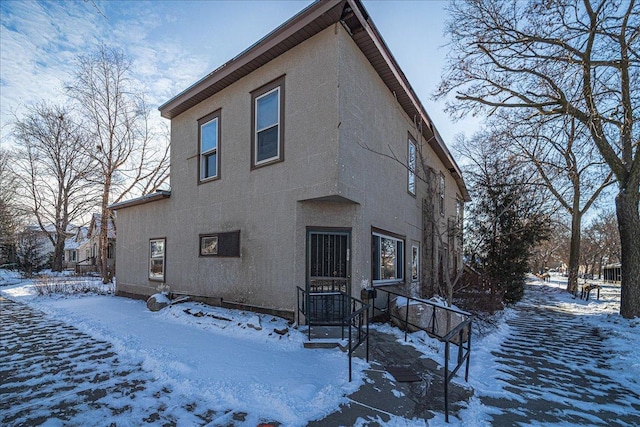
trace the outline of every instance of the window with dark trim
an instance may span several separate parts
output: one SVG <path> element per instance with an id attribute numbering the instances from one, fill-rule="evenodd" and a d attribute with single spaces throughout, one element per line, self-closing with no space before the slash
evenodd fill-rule
<path id="1" fill-rule="evenodd" d="M 199 182 L 211 180 L 219 178 L 220 160 L 220 140 L 221 110 L 216 111 L 198 120 L 199 160 Z"/>
<path id="2" fill-rule="evenodd" d="M 445 208 L 445 179 L 443 174 L 440 174 L 439 179 L 439 206 L 440 214 L 444 216 Z"/>
<path id="3" fill-rule="evenodd" d="M 408 176 L 407 189 L 410 194 L 414 196 L 416 195 L 416 179 L 415 171 L 416 173 L 417 155 L 417 149 L 415 141 L 410 137 L 408 139 L 408 166 L 407 164 Z"/>
<path id="4" fill-rule="evenodd" d="M 285 93 L 284 76 L 283 76 L 256 90 L 251 93 L 252 103 L 252 114 L 251 153 L 252 169 L 284 160 L 284 98 Z"/>
<path id="5" fill-rule="evenodd" d="M 240 232 L 238 229 L 237 231 L 218 233 L 201 234 L 199 237 L 200 243 L 199 255 L 203 257 L 240 257 Z"/>
<path id="6" fill-rule="evenodd" d="M 149 239 L 149 280 L 165 282 L 165 253 L 166 239 L 164 238 Z"/>
<path id="7" fill-rule="evenodd" d="M 375 229 L 372 233 L 372 280 L 374 284 L 396 283 L 404 280 L 404 239 L 394 235 L 388 234 Z"/>
<path id="8" fill-rule="evenodd" d="M 411 270 L 412 268 L 411 275 L 411 282 L 415 282 L 419 281 L 419 266 L 420 262 L 419 257 L 419 246 L 414 244 L 412 247 Z"/>

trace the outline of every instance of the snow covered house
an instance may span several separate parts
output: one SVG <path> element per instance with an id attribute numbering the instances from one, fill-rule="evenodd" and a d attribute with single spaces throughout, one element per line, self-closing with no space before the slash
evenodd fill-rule
<path id="1" fill-rule="evenodd" d="M 423 294 L 441 279 L 443 268 L 461 269 L 461 239 L 459 233 L 464 202 L 470 199 L 459 168 L 367 13 L 359 0 L 317 1 L 234 58 L 159 107 L 162 116 L 171 120 L 171 189 L 112 205 L 118 216 L 118 256 L 117 294 L 138 297 L 148 296 L 167 286 L 172 293 L 196 296 L 214 303 L 223 301 L 293 313 L 296 306 L 296 287 L 312 289 L 329 284 L 357 297 L 363 287 L 394 285 L 410 286 Z"/>
<path id="2" fill-rule="evenodd" d="M 101 214 L 93 212 L 87 233 L 88 243 L 84 248 L 85 256 L 85 260 L 92 265 L 97 265 L 100 247 L 99 237 L 100 235 L 101 229 L 104 225 Z M 107 268 L 111 271 L 115 271 L 116 255 L 116 226 L 114 218 L 112 216 L 107 222 L 107 237 L 108 241 L 107 260 Z"/>
<path id="3" fill-rule="evenodd" d="M 75 270 L 77 265 L 84 263 L 85 264 L 89 264 L 90 256 L 90 243 L 87 236 L 88 232 L 88 227 L 82 226 L 78 226 L 73 229 L 73 235 L 65 240 L 64 263 L 65 269 Z"/>
<path id="4" fill-rule="evenodd" d="M 99 272 L 98 256 L 100 247 L 99 240 L 100 231 L 103 223 L 101 214 L 97 213 L 93 213 L 88 227 L 76 227 L 75 231 L 72 236 L 65 241 L 65 268 L 74 268 L 76 272 L 82 274 L 90 272 Z M 108 222 L 107 239 L 108 237 L 107 268 L 111 271 L 115 271 L 116 251 L 116 227 L 114 219 L 112 217 Z"/>

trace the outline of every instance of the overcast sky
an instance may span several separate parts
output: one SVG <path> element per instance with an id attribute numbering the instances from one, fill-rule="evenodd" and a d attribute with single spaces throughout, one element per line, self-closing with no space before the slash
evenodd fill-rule
<path id="1" fill-rule="evenodd" d="M 307 0 L 267 1 L 94 1 L 50 1 L 1 0 L 0 5 L 0 148 L 10 145 L 10 132 L 14 114 L 20 115 L 26 106 L 42 100 L 61 101 L 64 83 L 69 81 L 76 55 L 92 50 L 100 43 L 121 47 L 132 58 L 135 77 L 141 81 L 153 109 L 153 114 L 159 118 L 158 107 L 248 47 L 311 3 Z M 365 0 L 364 5 L 447 144 L 451 146 L 455 133 L 470 133 L 477 127 L 474 119 L 453 124 L 444 111 L 444 103 L 430 100 L 442 74 L 447 40 L 443 33 L 443 23 L 446 18 L 445 1 L 383 1 Z"/>

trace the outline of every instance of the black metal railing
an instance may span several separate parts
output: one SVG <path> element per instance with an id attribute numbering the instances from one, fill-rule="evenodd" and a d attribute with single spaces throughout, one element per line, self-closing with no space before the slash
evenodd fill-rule
<path id="1" fill-rule="evenodd" d="M 308 338 L 310 342 L 312 338 L 312 330 L 313 326 L 334 327 L 341 327 L 341 340 L 345 340 L 345 327 L 348 331 L 349 382 L 352 380 L 352 354 L 361 344 L 366 343 L 366 360 L 369 361 L 369 326 L 367 313 L 370 306 L 344 292 L 338 291 L 318 291 L 308 292 L 301 287 L 297 287 L 297 320 L 299 325 L 303 324 L 302 318 L 307 326 Z"/>
<path id="2" fill-rule="evenodd" d="M 404 326 L 406 342 L 409 330 L 409 326 L 422 331 L 444 343 L 445 348 L 444 373 L 444 388 L 445 422 L 449 421 L 449 383 L 466 361 L 465 372 L 465 381 L 468 381 L 471 346 L 472 324 L 473 317 L 470 313 L 450 307 L 443 306 L 428 300 L 412 297 L 385 288 L 377 288 L 377 292 L 387 292 L 386 305 L 381 308 L 374 307 L 374 312 L 377 310 L 385 313 L 390 319 L 395 318 Z M 431 312 L 428 316 L 427 323 L 416 324 L 409 321 L 410 306 L 414 302 L 419 302 L 431 307 Z M 406 301 L 404 318 L 394 315 L 390 309 L 391 295 L 400 298 L 404 298 Z M 457 363 L 454 369 L 450 372 L 449 367 L 450 353 L 452 344 L 458 347 L 457 356 Z M 397 303 L 398 308 L 402 305 Z"/>

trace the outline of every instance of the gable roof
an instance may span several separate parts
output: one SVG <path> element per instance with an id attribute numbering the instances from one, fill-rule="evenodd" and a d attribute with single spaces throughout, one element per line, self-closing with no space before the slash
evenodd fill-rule
<path id="1" fill-rule="evenodd" d="M 349 31 L 353 40 L 367 58 L 385 84 L 395 96 L 398 102 L 408 116 L 424 124 L 421 131 L 425 139 L 456 181 L 461 194 L 465 201 L 471 200 L 459 168 L 427 113 L 362 4 L 360 0 L 318 0 L 281 25 L 244 51 L 159 107 L 162 117 L 171 119 L 182 113 L 242 78 L 292 48 L 332 25 L 341 22 Z"/>
<path id="2" fill-rule="evenodd" d="M 102 214 L 98 213 L 93 213 L 92 217 L 87 234 L 87 237 L 91 237 L 92 233 L 95 231 L 96 234 L 99 234 L 102 226 Z M 116 230 L 114 220 L 111 216 L 107 222 L 107 239 L 116 239 Z"/>

